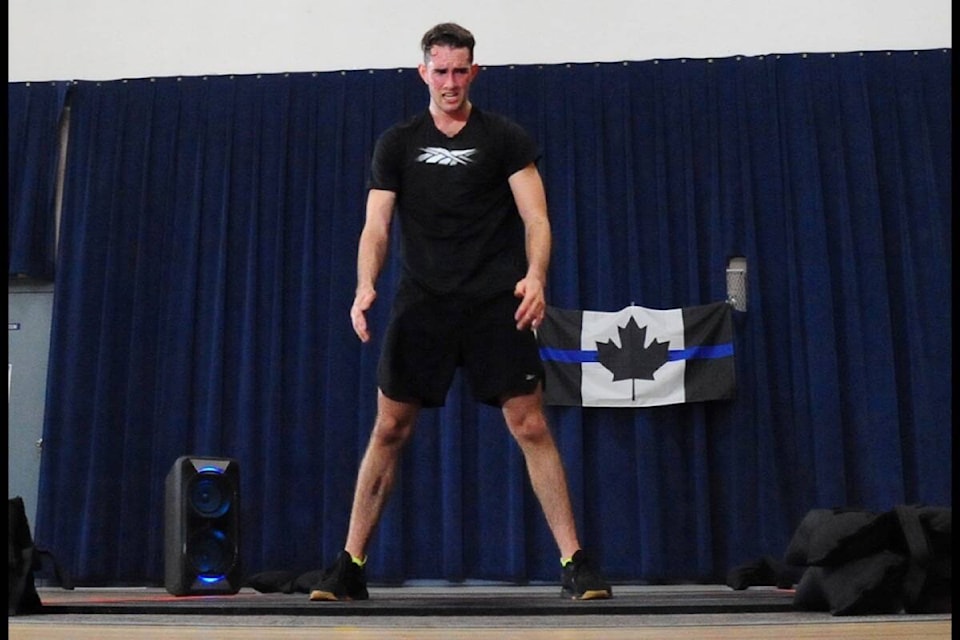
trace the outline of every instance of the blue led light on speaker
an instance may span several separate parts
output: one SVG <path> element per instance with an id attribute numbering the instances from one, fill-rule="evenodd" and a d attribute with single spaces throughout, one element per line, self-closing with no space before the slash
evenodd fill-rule
<path id="1" fill-rule="evenodd" d="M 233 553 L 229 546 L 226 535 L 220 529 L 206 529 L 196 534 L 191 538 L 188 559 L 197 573 L 197 579 L 209 584 L 224 579 L 226 572 L 232 563 Z"/>
<path id="2" fill-rule="evenodd" d="M 198 473 L 204 473 L 211 472 L 220 474 L 224 473 L 224 469 L 214 466 L 205 466 L 198 469 Z"/>

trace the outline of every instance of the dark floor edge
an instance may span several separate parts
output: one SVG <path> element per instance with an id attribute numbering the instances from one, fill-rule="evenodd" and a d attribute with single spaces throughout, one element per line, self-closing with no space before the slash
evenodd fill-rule
<path id="1" fill-rule="evenodd" d="M 237 616 L 328 616 L 415 617 L 483 616 L 522 617 L 582 615 L 632 615 L 771 613 L 794 611 L 793 603 L 725 605 L 695 604 L 685 605 L 648 605 L 633 603 L 618 604 L 614 601 L 563 603 L 556 606 L 517 606 L 505 607 L 501 605 L 481 604 L 474 606 L 435 606 L 413 607 L 407 605 L 377 604 L 369 607 L 362 603 L 312 603 L 294 606 L 259 606 L 221 605 L 216 607 L 187 604 L 164 606 L 136 604 L 64 604 L 44 605 L 42 614 L 89 614 L 98 615 L 119 614 Z"/>

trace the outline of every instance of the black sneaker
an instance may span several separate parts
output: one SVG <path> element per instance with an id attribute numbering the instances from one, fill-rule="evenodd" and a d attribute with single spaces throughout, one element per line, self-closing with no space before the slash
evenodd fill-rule
<path id="1" fill-rule="evenodd" d="M 582 550 L 578 550 L 574 555 L 571 561 L 562 569 L 562 587 L 561 596 L 567 598 L 578 600 L 603 599 L 612 598 L 612 591 L 610 586 L 593 566 L 590 561 Z"/>
<path id="2" fill-rule="evenodd" d="M 319 583 L 311 591 L 309 597 L 311 601 L 367 600 L 369 596 L 366 584 L 365 568 L 354 563 L 349 553 L 344 550 L 339 553 L 335 561 L 325 572 Z"/>

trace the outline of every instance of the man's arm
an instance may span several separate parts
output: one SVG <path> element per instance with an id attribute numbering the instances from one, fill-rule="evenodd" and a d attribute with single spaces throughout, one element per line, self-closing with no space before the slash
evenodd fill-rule
<path id="1" fill-rule="evenodd" d="M 536 329 L 542 321 L 546 309 L 545 288 L 551 249 L 551 231 L 543 182 L 535 164 L 532 163 L 509 177 L 509 183 L 521 217 L 525 227 L 525 243 L 528 266 L 527 274 L 515 285 L 515 296 L 522 299 L 515 316 L 518 329 L 532 328 Z"/>
<path id="2" fill-rule="evenodd" d="M 370 339 L 365 313 L 372 305 L 376 297 L 376 282 L 388 254 L 390 228 L 396 197 L 395 192 L 371 189 L 367 198 L 365 223 L 359 240 L 357 262 L 357 284 L 355 297 L 350 313 L 352 324 L 355 332 L 363 343 Z"/>

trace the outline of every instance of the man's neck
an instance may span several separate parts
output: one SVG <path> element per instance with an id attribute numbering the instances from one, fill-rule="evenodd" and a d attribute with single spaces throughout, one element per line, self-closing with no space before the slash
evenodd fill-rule
<path id="1" fill-rule="evenodd" d="M 472 104 L 467 100 L 462 107 L 453 112 L 445 112 L 431 104 L 429 110 L 434 122 L 436 128 L 449 137 L 455 136 L 466 124 L 472 111 Z"/>

